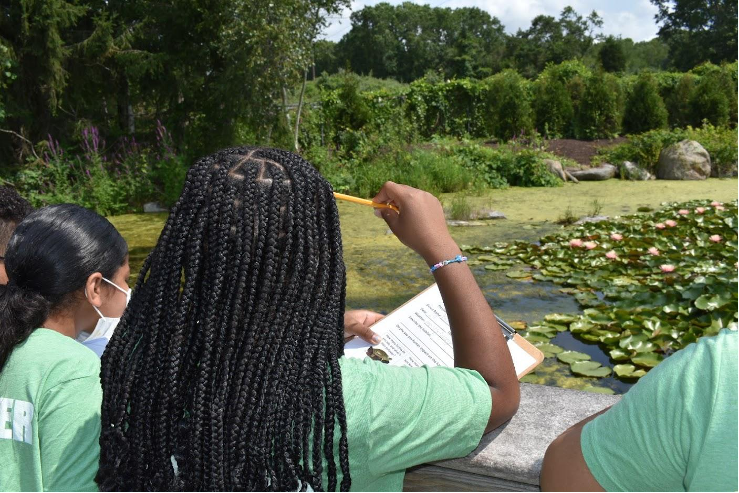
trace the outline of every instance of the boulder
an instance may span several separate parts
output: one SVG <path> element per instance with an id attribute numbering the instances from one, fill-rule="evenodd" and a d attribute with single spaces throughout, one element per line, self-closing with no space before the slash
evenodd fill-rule
<path id="1" fill-rule="evenodd" d="M 170 212 L 167 208 L 156 202 L 148 202 L 143 205 L 143 209 L 144 213 L 153 213 Z"/>
<path id="2" fill-rule="evenodd" d="M 610 220 L 609 216 L 602 215 L 598 215 L 596 216 L 590 216 L 584 217 L 575 222 L 574 225 L 580 225 L 588 223 L 595 223 Z"/>
<path id="3" fill-rule="evenodd" d="M 658 164 L 656 170 L 657 179 L 678 180 L 703 180 L 709 177 L 711 173 L 711 161 L 710 156 L 706 150 L 696 141 L 684 140 L 673 145 L 667 147 L 661 151 Z"/>
<path id="4" fill-rule="evenodd" d="M 544 162 L 549 172 L 560 178 L 562 180 L 567 182 L 568 180 L 578 184 L 578 180 L 569 172 L 564 169 L 559 161 L 554 160 L 550 159 L 545 159 Z"/>
<path id="5" fill-rule="evenodd" d="M 634 163 L 628 161 L 624 161 L 621 166 L 620 170 L 622 178 L 634 181 L 641 181 L 654 180 L 655 176 L 646 170 L 640 167 Z"/>
<path id="6" fill-rule="evenodd" d="M 601 181 L 614 178 L 616 175 L 617 168 L 611 164 L 605 163 L 600 166 L 601 167 L 579 170 L 571 173 L 575 178 L 581 181 Z"/>

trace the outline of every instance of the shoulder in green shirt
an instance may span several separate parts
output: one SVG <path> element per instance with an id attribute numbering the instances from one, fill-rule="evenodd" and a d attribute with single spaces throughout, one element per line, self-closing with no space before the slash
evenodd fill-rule
<path id="1" fill-rule="evenodd" d="M 94 480 L 99 460 L 100 412 L 102 394 L 99 378 L 100 361 L 93 352 L 70 338 L 48 329 L 36 329 L 25 342 L 14 349 L 0 374 L 0 480 L 0 491 L 97 491 Z"/>
<path id="2" fill-rule="evenodd" d="M 738 426 L 737 413 L 737 331 L 722 330 L 717 336 L 704 338 L 671 356 L 639 381 L 613 408 L 584 426 L 581 437 L 581 449 L 589 470 L 601 486 L 608 491 L 737 491 L 737 430 Z"/>
<path id="3" fill-rule="evenodd" d="M 342 383 L 347 419 L 349 460 L 353 491 L 401 491 L 406 468 L 428 462 L 465 456 L 474 450 L 480 441 L 491 411 L 491 398 L 489 387 L 478 372 L 459 368 L 429 367 L 414 368 L 390 366 L 368 359 L 341 358 Z"/>

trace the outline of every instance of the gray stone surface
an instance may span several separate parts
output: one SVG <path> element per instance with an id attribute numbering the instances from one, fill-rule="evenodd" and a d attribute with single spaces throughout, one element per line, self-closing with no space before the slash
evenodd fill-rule
<path id="1" fill-rule="evenodd" d="M 616 166 L 604 162 L 600 167 L 573 171 L 571 173 L 578 181 L 601 181 L 611 179 L 615 177 L 617 170 Z"/>
<path id="2" fill-rule="evenodd" d="M 144 213 L 153 213 L 168 212 L 168 208 L 164 207 L 158 203 L 154 202 L 149 202 L 144 204 L 143 209 Z"/>
<path id="3" fill-rule="evenodd" d="M 480 221 L 469 220 L 471 221 L 465 220 L 447 220 L 447 225 L 451 227 L 470 227 L 485 226 L 487 223 Z"/>
<path id="4" fill-rule="evenodd" d="M 561 162 L 555 160 L 549 159 L 545 159 L 543 161 L 547 168 L 549 172 L 553 174 L 562 180 L 567 182 L 568 180 L 578 184 L 578 180 L 568 171 L 563 168 Z"/>
<path id="5" fill-rule="evenodd" d="M 634 181 L 641 181 L 654 180 L 655 176 L 648 171 L 640 167 L 636 164 L 628 161 L 624 161 L 621 166 L 620 170 L 623 178 Z"/>
<path id="6" fill-rule="evenodd" d="M 449 469 L 445 482 L 452 490 L 469 491 L 470 484 L 480 484 L 478 476 L 485 476 L 506 482 L 512 489 L 518 482 L 521 490 L 530 490 L 532 485 L 538 485 L 541 466 L 544 454 L 550 443 L 565 430 L 583 419 L 617 402 L 621 397 L 524 383 L 521 387 L 521 400 L 518 412 L 510 421 L 491 433 L 483 437 L 479 447 L 467 457 L 434 463 L 432 467 Z M 413 470 L 414 489 L 423 490 L 423 472 L 425 465 Z M 430 483 L 439 479 L 438 471 L 430 469 L 428 475 Z M 466 473 L 471 473 L 470 480 L 466 482 Z M 458 488 L 454 488 L 454 481 L 459 483 Z M 448 478 L 457 478 L 452 481 Z"/>
<path id="7" fill-rule="evenodd" d="M 711 173 L 711 160 L 709 154 L 698 142 L 689 140 L 684 140 L 673 145 L 667 147 L 661 151 L 656 171 L 657 179 L 680 180 L 703 180 L 709 177 Z"/>
<path id="8" fill-rule="evenodd" d="M 584 217 L 575 222 L 574 225 L 579 225 L 587 223 L 593 223 L 598 222 L 605 221 L 610 219 L 609 216 L 599 215 L 597 216 L 592 216 Z"/>

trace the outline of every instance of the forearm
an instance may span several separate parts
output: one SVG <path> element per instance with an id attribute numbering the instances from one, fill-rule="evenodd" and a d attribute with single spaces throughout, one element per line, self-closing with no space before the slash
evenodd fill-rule
<path id="1" fill-rule="evenodd" d="M 493 411 L 486 431 L 490 431 L 509 419 L 517 411 L 519 400 L 519 383 L 516 376 L 511 356 L 501 329 L 488 303 L 466 263 L 453 263 L 435 270 L 434 275 L 444 302 L 452 331 L 455 366 L 478 371 L 490 387 L 493 401 Z M 430 266 L 441 260 L 450 259 L 461 253 L 456 244 L 451 240 L 446 245 L 423 255 Z"/>

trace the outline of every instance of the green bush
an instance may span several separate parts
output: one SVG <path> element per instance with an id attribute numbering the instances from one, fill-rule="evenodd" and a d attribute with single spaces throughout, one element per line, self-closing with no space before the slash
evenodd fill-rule
<path id="1" fill-rule="evenodd" d="M 463 145 L 452 148 L 454 153 L 462 158 L 465 166 L 471 170 L 491 188 L 504 188 L 509 185 L 526 187 L 539 186 L 558 186 L 562 183 L 547 170 L 544 159 L 552 157 L 546 153 L 532 149 L 522 149 L 507 145 L 502 145 L 496 148 L 477 145 Z"/>
<path id="2" fill-rule="evenodd" d="M 522 133 L 529 133 L 532 129 L 531 95 L 528 81 L 513 70 L 506 70 L 486 80 L 489 89 L 487 94 L 488 98 L 489 110 L 492 115 L 492 124 L 490 129 L 493 136 L 504 140 L 508 140 Z"/>
<path id="3" fill-rule="evenodd" d="M 725 74 L 721 72 L 712 72 L 703 76 L 693 92 L 689 103 L 690 107 L 690 120 L 693 126 L 700 125 L 702 121 L 706 120 L 712 124 L 718 126 L 723 126 L 729 124 L 730 109 L 731 99 L 736 101 L 736 97 L 732 98 L 727 93 L 727 88 L 731 83 L 730 78 Z"/>
<path id="4" fill-rule="evenodd" d="M 536 129 L 547 138 L 557 138 L 571 135 L 571 131 L 574 112 L 569 92 L 563 82 L 557 79 L 540 79 L 535 83 L 534 112 Z"/>
<path id="5" fill-rule="evenodd" d="M 670 126 L 679 128 L 683 128 L 690 124 L 691 114 L 690 102 L 696 85 L 696 76 L 689 73 L 682 75 L 674 88 L 665 101 L 668 112 Z"/>
<path id="6" fill-rule="evenodd" d="M 627 143 L 605 149 L 601 149 L 596 157 L 596 162 L 620 163 L 624 161 L 631 161 L 654 173 L 661 152 L 664 148 L 685 139 L 694 140 L 701 144 L 711 156 L 712 164 L 718 171 L 721 176 L 726 176 L 735 169 L 738 157 L 737 146 L 737 131 L 724 127 L 716 127 L 707 122 L 700 128 L 689 127 L 670 131 L 662 129 L 649 131 L 639 135 L 630 135 Z"/>
<path id="7" fill-rule="evenodd" d="M 76 154 L 67 153 L 51 136 L 45 144 L 41 159 L 28 163 L 8 180 L 25 197 L 36 207 L 58 203 L 75 203 L 104 215 L 113 215 L 140 210 L 144 202 L 155 201 L 171 206 L 180 194 L 187 168 L 173 150 L 170 136 L 163 126 L 157 125 L 157 145 L 141 146 L 133 139 L 123 139 L 113 148 L 114 152 L 105 153 L 106 146 L 97 129 L 93 127 L 83 129 L 81 144 Z"/>
<path id="8" fill-rule="evenodd" d="M 627 97 L 624 111 L 623 124 L 624 131 L 630 133 L 640 133 L 655 129 L 664 128 L 667 126 L 667 111 L 664 103 L 659 94 L 657 85 L 651 74 L 645 72 L 641 74 L 633 87 Z"/>
<path id="9" fill-rule="evenodd" d="M 610 138 L 618 135 L 620 129 L 621 111 L 620 113 L 621 91 L 617 78 L 611 74 L 605 74 L 599 71 L 587 79 L 578 109 L 575 134 L 578 138 L 587 139 Z"/>

